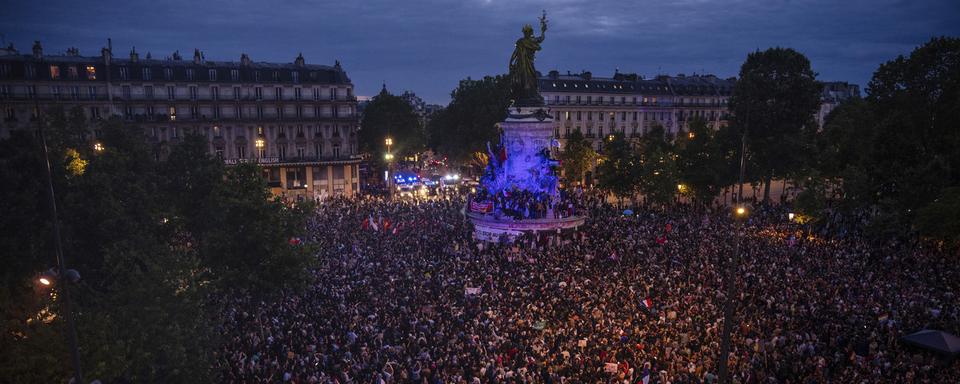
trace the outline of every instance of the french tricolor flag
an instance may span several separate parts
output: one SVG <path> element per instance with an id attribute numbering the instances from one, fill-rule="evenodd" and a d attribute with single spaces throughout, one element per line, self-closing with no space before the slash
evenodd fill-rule
<path id="1" fill-rule="evenodd" d="M 647 309 L 649 310 L 652 309 L 652 301 L 650 298 L 646 298 L 642 300 L 641 299 L 641 304 Z"/>

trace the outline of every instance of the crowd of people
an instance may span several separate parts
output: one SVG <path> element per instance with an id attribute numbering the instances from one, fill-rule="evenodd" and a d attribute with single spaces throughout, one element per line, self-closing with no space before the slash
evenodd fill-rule
<path id="1" fill-rule="evenodd" d="M 479 204 L 489 204 L 491 213 L 511 218 L 515 220 L 551 218 L 555 219 L 574 216 L 577 196 L 582 195 L 582 191 L 578 192 L 570 192 L 562 191 L 555 195 L 542 191 L 533 191 L 514 188 L 510 190 L 503 190 L 496 193 L 491 193 L 485 189 L 481 188 L 471 197 L 473 201 Z"/>
<path id="2" fill-rule="evenodd" d="M 224 382 L 365 383 L 714 383 L 717 379 L 725 298 L 723 275 L 737 238 L 742 238 L 734 299 L 736 307 L 729 366 L 734 383 L 946 383 L 960 378 L 959 362 L 903 344 L 899 337 L 925 327 L 960 332 L 956 293 L 960 276 L 954 257 L 916 242 L 871 243 L 859 236 L 836 237 L 813 233 L 787 220 L 785 210 L 773 207 L 755 209 L 739 229 L 727 211 L 675 207 L 665 211 L 636 207 L 628 217 L 596 195 L 582 194 L 574 208 L 588 216 L 585 226 L 553 247 L 541 247 L 536 241 L 478 247 L 464 214 L 465 198 L 425 201 L 329 200 L 320 205 L 309 227 L 308 241 L 316 245 L 319 264 L 307 289 L 265 299 L 254 292 L 240 292 L 230 298 L 219 329 L 228 340 L 216 360 Z M 361 229 L 361 222 L 371 217 L 391 221 L 394 230 Z"/>

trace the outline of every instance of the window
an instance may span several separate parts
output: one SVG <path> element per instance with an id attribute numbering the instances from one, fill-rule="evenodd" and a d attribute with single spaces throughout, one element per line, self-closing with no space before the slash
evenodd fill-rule
<path id="1" fill-rule="evenodd" d="M 278 119 L 283 119 L 284 117 L 284 109 L 282 106 L 278 106 L 277 108 L 276 106 L 276 115 Z"/>
<path id="2" fill-rule="evenodd" d="M 236 148 L 237 158 L 242 159 L 246 158 L 245 157 L 245 146 L 243 145 L 237 145 Z"/>
<path id="3" fill-rule="evenodd" d="M 298 105 L 296 107 L 296 117 L 298 118 L 302 118 L 303 116 L 302 110 L 302 106 Z"/>
<path id="4" fill-rule="evenodd" d="M 149 100 L 154 98 L 154 88 L 151 86 L 145 86 L 144 89 L 145 94 L 145 98 Z"/>
<path id="5" fill-rule="evenodd" d="M 88 89 L 88 98 L 92 100 L 98 99 L 97 98 L 97 87 L 93 86 L 89 86 Z"/>
<path id="6" fill-rule="evenodd" d="M 198 98 L 198 90 L 196 86 L 190 86 L 189 89 L 190 99 L 193 100 L 197 100 Z"/>
<path id="7" fill-rule="evenodd" d="M 209 69 L 208 72 L 208 77 L 209 81 L 217 81 L 217 70 L 215 69 Z"/>
<path id="8" fill-rule="evenodd" d="M 175 87 L 173 86 L 168 86 L 167 88 L 168 100 L 174 100 L 176 96 Z"/>
<path id="9" fill-rule="evenodd" d="M 318 158 L 321 157 L 322 157 L 322 151 L 323 147 L 321 142 L 316 142 L 314 145 L 314 150 L 315 154 Z M 314 174 L 316 178 L 316 171 Z"/>
<path id="10" fill-rule="evenodd" d="M 91 118 L 96 119 L 101 119 L 101 116 L 99 107 L 91 107 L 90 110 L 90 114 Z"/>
<path id="11" fill-rule="evenodd" d="M 587 119 L 588 121 L 592 121 L 593 112 L 592 111 L 588 111 L 587 114 Z"/>
<path id="12" fill-rule="evenodd" d="M 32 65 L 29 64 L 25 65 L 25 77 L 28 79 L 32 79 L 36 77 L 36 68 Z"/>
<path id="13" fill-rule="evenodd" d="M 219 100 L 219 88 L 215 86 L 213 87 L 211 87 L 211 96 L 213 100 Z"/>
<path id="14" fill-rule="evenodd" d="M 278 157 L 282 160 L 286 158 L 286 145 L 282 144 L 277 144 L 277 149 Z"/>
<path id="15" fill-rule="evenodd" d="M 276 87 L 275 90 L 275 99 L 278 100 L 282 100 L 283 96 L 283 89 L 279 87 Z"/>
<path id="16" fill-rule="evenodd" d="M 339 158 L 340 156 L 340 149 L 339 145 L 334 145 L 333 148 L 333 154 L 334 158 Z M 342 175 L 341 176 L 342 178 Z"/>
<path id="17" fill-rule="evenodd" d="M 224 155 L 224 151 L 223 147 L 218 145 L 218 146 L 215 147 L 215 156 L 220 159 L 223 159 Z"/>
<path id="18" fill-rule="evenodd" d="M 10 90 L 9 86 L 5 85 L 0 85 L 0 98 L 6 98 L 10 96 Z"/>
<path id="19" fill-rule="evenodd" d="M 275 82 L 279 81 L 279 72 L 277 71 L 273 71 L 272 74 L 272 80 Z"/>
<path id="20" fill-rule="evenodd" d="M 122 86 L 121 91 L 122 89 L 122 97 L 127 100 L 131 99 L 131 90 L 130 86 Z"/>
<path id="21" fill-rule="evenodd" d="M 177 138 L 179 137 L 178 133 L 178 129 L 177 127 L 173 127 L 171 128 L 172 138 Z"/>
<path id="22" fill-rule="evenodd" d="M 638 112 L 634 111 L 633 114 L 632 119 L 633 121 L 637 121 L 638 117 Z"/>
<path id="23" fill-rule="evenodd" d="M 234 97 L 235 100 L 239 100 L 241 97 L 241 88 L 239 87 L 233 87 L 233 91 Z"/>
<path id="24" fill-rule="evenodd" d="M 626 113 L 625 111 L 621 111 L 621 121 L 626 121 Z"/>
<path id="25" fill-rule="evenodd" d="M 14 108 L 6 108 L 6 114 L 5 119 L 8 120 L 16 120 L 16 113 Z"/>
<path id="26" fill-rule="evenodd" d="M 60 68 L 56 65 L 51 65 L 50 68 L 50 77 L 52 80 L 56 80 L 60 78 Z"/>
<path id="27" fill-rule="evenodd" d="M 73 87 L 69 87 L 70 94 L 72 99 L 77 101 L 80 97 L 80 90 L 79 86 L 71 86 Z"/>
<path id="28" fill-rule="evenodd" d="M 2 63 L 4 64 L 0 64 L 0 78 L 5 78 L 9 76 L 11 71 L 10 70 L 11 67 L 10 64 Z"/>
<path id="29" fill-rule="evenodd" d="M 133 112 L 133 108 L 129 106 L 128 106 L 124 108 L 124 118 L 127 120 L 132 120 L 133 118 L 134 113 Z"/>
<path id="30" fill-rule="evenodd" d="M 291 73 L 292 79 L 294 83 L 299 83 L 299 72 L 295 71 L 294 71 L 292 72 Z"/>
<path id="31" fill-rule="evenodd" d="M 263 107 L 261 106 L 257 106 L 257 118 L 259 119 L 263 119 Z M 262 128 L 260 128 L 260 134 L 262 134 Z"/>
<path id="32" fill-rule="evenodd" d="M 196 106 L 191 106 L 190 113 L 190 118 L 195 119 L 196 119 L 200 117 L 199 108 Z"/>
<path id="33" fill-rule="evenodd" d="M 569 111 L 564 111 L 564 120 L 569 121 L 570 121 L 571 116 Z"/>
<path id="34" fill-rule="evenodd" d="M 255 90 L 255 94 L 256 100 L 262 100 L 262 87 L 256 87 Z"/>
<path id="35" fill-rule="evenodd" d="M 287 189 L 299 188 L 306 188 L 306 167 L 293 167 L 291 168 L 287 168 L 286 173 Z M 298 152 L 302 149 L 298 148 Z"/>
<path id="36" fill-rule="evenodd" d="M 165 68 L 164 69 L 164 79 L 167 80 L 172 80 L 173 78 L 173 72 L 172 68 L 167 67 Z"/>
<path id="37" fill-rule="evenodd" d="M 189 81 L 193 81 L 194 79 L 194 70 L 195 69 L 190 68 L 186 69 L 186 79 Z"/>
<path id="38" fill-rule="evenodd" d="M 128 68 L 121 66 L 119 69 L 120 79 L 123 80 L 128 80 L 129 77 Z"/>
<path id="39" fill-rule="evenodd" d="M 337 89 L 333 88 L 331 88 L 330 96 L 330 100 L 336 100 L 337 94 Z"/>
<path id="40" fill-rule="evenodd" d="M 313 90 L 313 94 L 314 100 L 319 100 L 320 98 L 320 89 L 318 88 L 314 88 Z"/>
<path id="41" fill-rule="evenodd" d="M 214 119 L 220 119 L 221 115 L 220 107 L 218 106 L 214 106 L 212 109 Z"/>
<path id="42" fill-rule="evenodd" d="M 150 68 L 142 68 L 142 80 L 146 80 L 144 81 L 150 80 L 152 79 L 152 75 L 151 70 Z"/>
<path id="43" fill-rule="evenodd" d="M 95 66 L 91 65 L 87 65 L 85 68 L 86 72 L 86 76 L 88 80 L 96 80 L 96 70 Z"/>
<path id="44" fill-rule="evenodd" d="M 35 98 L 37 94 L 36 87 L 35 85 L 29 85 L 25 88 L 27 89 L 27 94 L 30 99 Z"/>
<path id="45" fill-rule="evenodd" d="M 301 88 L 295 88 L 295 100 L 301 100 L 302 98 L 302 92 Z"/>
<path id="46" fill-rule="evenodd" d="M 576 103 L 579 104 L 581 103 L 581 96 L 576 96 Z"/>
<path id="47" fill-rule="evenodd" d="M 303 125 L 297 125 L 296 132 L 297 137 L 302 137 L 304 136 Z"/>
<path id="48" fill-rule="evenodd" d="M 176 108 L 173 106 L 172 106 L 168 108 L 169 121 L 175 121 L 176 119 Z"/>
<path id="49" fill-rule="evenodd" d="M 242 107 L 238 106 L 235 106 L 235 111 L 234 116 L 239 119 L 243 117 L 242 111 Z"/>
<path id="50" fill-rule="evenodd" d="M 232 81 L 239 81 L 239 70 L 235 69 L 232 69 L 230 72 Z"/>
<path id="51" fill-rule="evenodd" d="M 258 69 L 257 71 L 254 71 L 254 75 L 256 83 L 261 81 L 261 73 Z"/>
<path id="52" fill-rule="evenodd" d="M 577 121 L 581 121 L 582 119 L 582 113 L 581 111 L 577 111 L 576 118 Z"/>
<path id="53" fill-rule="evenodd" d="M 221 131 L 219 126 L 214 126 L 213 129 L 213 133 L 214 137 L 221 137 Z"/>

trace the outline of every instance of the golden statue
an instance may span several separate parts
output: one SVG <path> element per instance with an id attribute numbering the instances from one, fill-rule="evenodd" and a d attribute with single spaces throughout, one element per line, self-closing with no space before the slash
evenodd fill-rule
<path id="1" fill-rule="evenodd" d="M 523 27 L 524 36 L 516 41 L 515 48 L 510 60 L 509 71 L 511 81 L 512 95 L 516 106 L 539 106 L 544 103 L 538 91 L 538 76 L 534 65 L 535 55 L 541 48 L 547 26 L 545 10 L 539 19 L 541 32 L 539 37 L 535 37 L 532 26 L 528 24 Z"/>

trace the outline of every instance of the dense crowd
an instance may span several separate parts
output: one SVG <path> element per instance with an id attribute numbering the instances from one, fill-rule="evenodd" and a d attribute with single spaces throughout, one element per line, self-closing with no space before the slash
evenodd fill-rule
<path id="1" fill-rule="evenodd" d="M 491 213 L 519 220 L 527 219 L 558 218 L 574 216 L 576 203 L 583 192 L 579 190 L 570 192 L 562 191 L 554 195 L 543 191 L 533 191 L 516 189 L 504 190 L 494 193 L 481 188 L 470 198 L 479 204 L 491 203 Z"/>
<path id="2" fill-rule="evenodd" d="M 577 208 L 590 217 L 580 231 L 553 247 L 540 247 L 538 242 L 478 247 L 462 214 L 466 201 L 461 198 L 416 202 L 329 200 L 320 206 L 309 230 L 318 251 L 319 265 L 307 290 L 268 299 L 251 292 L 238 293 L 228 303 L 221 329 L 228 341 L 217 357 L 224 382 L 379 383 L 715 383 L 722 325 L 724 263 L 733 252 L 737 229 L 725 211 L 697 211 L 681 207 L 664 212 L 636 207 L 630 217 L 590 194 L 581 196 Z M 898 338 L 927 326 L 957 334 L 960 328 L 956 294 L 960 278 L 955 258 L 911 241 L 872 244 L 856 236 L 835 237 L 813 234 L 786 220 L 785 210 L 761 207 L 744 223 L 735 300 L 737 314 L 730 363 L 735 383 L 806 383 L 955 382 L 960 375 L 960 362 L 904 345 Z M 361 222 L 371 217 L 391 221 L 394 230 L 361 229 Z"/>

